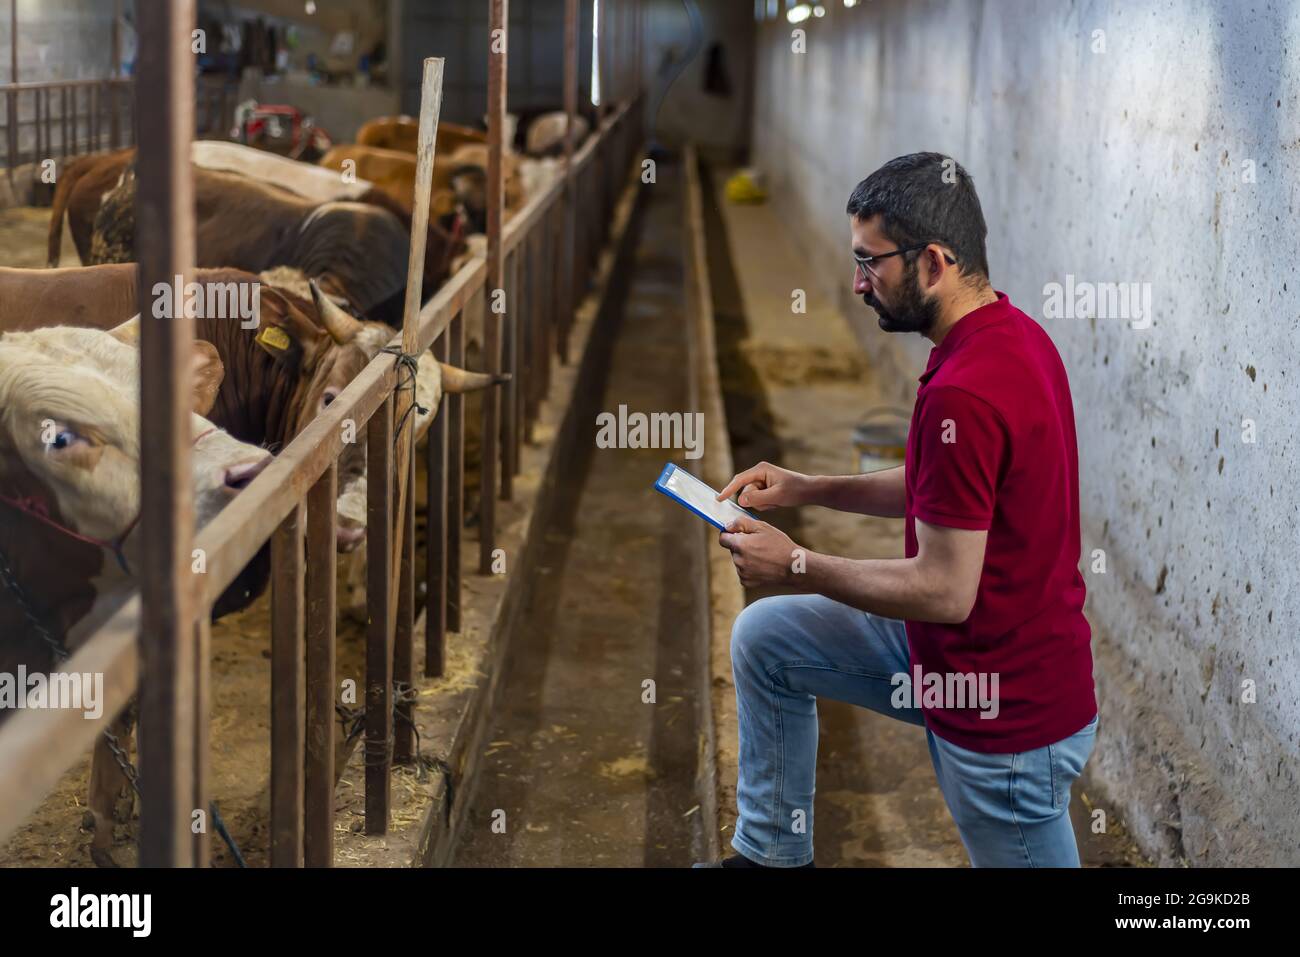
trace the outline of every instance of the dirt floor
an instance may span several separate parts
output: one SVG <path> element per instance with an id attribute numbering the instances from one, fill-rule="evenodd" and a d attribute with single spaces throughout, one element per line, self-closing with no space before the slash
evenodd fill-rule
<path id="1" fill-rule="evenodd" d="M 690 568 L 699 564 L 697 519 L 653 492 L 652 483 L 668 459 L 690 467 L 680 450 L 595 448 L 588 444 L 584 461 L 573 462 L 565 477 L 565 499 L 548 529 L 536 572 L 541 578 L 511 640 L 497 708 L 463 835 L 451 862 L 456 866 L 686 866 L 699 858 L 704 823 L 694 786 L 698 749 L 699 674 L 704 665 Z M 663 165 L 647 201 L 602 410 L 686 411 L 686 324 L 683 315 L 680 170 Z M 654 680 L 654 702 L 643 700 L 646 679 Z"/>
<path id="2" fill-rule="evenodd" d="M 883 389 L 843 315 L 813 287 L 800 250 L 791 242 L 772 206 L 728 204 L 720 188 L 730 171 L 716 170 L 704 180 L 705 217 L 722 380 L 736 468 L 741 469 L 764 459 L 809 474 L 844 474 L 857 471 L 851 431 L 870 407 L 887 404 Z M 969 861 L 936 783 L 923 730 L 842 702 L 818 701 L 821 738 L 818 758 L 815 857 L 818 866 L 966 866 Z M 763 516 L 799 543 L 819 551 L 855 558 L 901 557 L 903 550 L 902 520 L 879 519 L 811 508 L 797 511 L 778 510 Z M 1087 772 L 1072 789 L 1071 813 L 1085 866 L 1131 866 L 1146 863 L 1111 812 L 1109 834 L 1093 835 L 1088 828 L 1092 800 Z M 807 314 L 793 314 L 790 297 L 797 287 L 807 291 Z M 750 602 L 768 593 L 755 591 L 746 595 Z"/>

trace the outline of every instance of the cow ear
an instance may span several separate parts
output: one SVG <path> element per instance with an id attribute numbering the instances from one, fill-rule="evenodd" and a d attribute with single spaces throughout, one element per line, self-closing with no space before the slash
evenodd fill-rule
<path id="1" fill-rule="evenodd" d="M 193 412 L 205 417 L 214 405 L 221 384 L 224 378 L 224 365 L 215 346 L 203 340 L 196 340 L 193 344 Z"/>
<path id="2" fill-rule="evenodd" d="M 274 358 L 281 359 L 294 352 L 300 352 L 304 365 L 310 369 L 329 336 L 296 304 L 288 297 L 266 285 L 261 285 L 261 298 L 260 329 L 255 340 L 258 346 Z"/>

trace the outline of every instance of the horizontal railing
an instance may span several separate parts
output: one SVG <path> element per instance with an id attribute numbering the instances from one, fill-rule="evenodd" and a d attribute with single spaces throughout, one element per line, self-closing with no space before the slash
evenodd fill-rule
<path id="1" fill-rule="evenodd" d="M 134 145 L 136 141 L 135 122 L 135 78 L 120 76 L 106 78 L 23 82 L 0 84 L 0 102 L 5 103 L 3 134 L 6 165 L 10 171 L 27 163 L 38 163 L 48 159 L 64 160 L 71 157 Z M 198 81 L 195 96 L 196 136 L 226 136 L 233 126 L 237 84 L 223 76 Z"/>

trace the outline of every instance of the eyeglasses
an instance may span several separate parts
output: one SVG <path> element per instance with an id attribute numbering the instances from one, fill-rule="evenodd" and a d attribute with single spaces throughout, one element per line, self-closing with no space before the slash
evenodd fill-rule
<path id="1" fill-rule="evenodd" d="M 859 257 L 855 253 L 853 257 L 857 268 L 862 268 L 864 278 L 869 270 L 873 275 L 877 274 L 872 265 L 883 259 L 921 249 L 931 244 L 930 242 L 922 242 L 897 249 L 886 253 L 871 256 Z M 950 255 L 944 252 L 944 258 L 949 265 L 956 265 L 956 260 Z"/>

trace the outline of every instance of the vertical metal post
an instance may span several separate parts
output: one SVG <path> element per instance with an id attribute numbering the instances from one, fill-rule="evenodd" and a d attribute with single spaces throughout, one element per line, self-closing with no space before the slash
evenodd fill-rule
<path id="1" fill-rule="evenodd" d="M 574 279 L 575 273 L 576 215 L 577 200 L 573 170 L 574 128 L 577 109 L 578 82 L 577 63 L 578 0 L 566 0 L 565 16 L 564 67 L 565 72 L 564 87 L 565 110 L 567 114 L 564 160 L 563 220 L 561 230 L 561 246 L 559 268 L 559 314 L 557 318 L 557 352 L 560 362 L 567 365 L 569 360 L 569 336 L 577 295 Z"/>
<path id="2" fill-rule="evenodd" d="M 487 370 L 497 375 L 502 371 L 502 333 L 500 316 L 494 309 L 503 285 L 503 262 L 502 235 L 504 204 L 503 163 L 507 73 L 507 39 L 508 0 L 489 0 L 488 100 L 487 243 L 487 297 L 484 315 L 484 357 Z M 491 573 L 496 527 L 496 498 L 498 487 L 500 445 L 501 389 L 491 388 L 484 394 L 480 502 L 480 574 Z"/>
<path id="3" fill-rule="evenodd" d="M 448 566 L 450 530 L 449 509 L 449 418 L 448 397 L 444 391 L 442 401 L 427 435 L 426 458 L 426 550 L 425 653 L 424 674 L 428 677 L 442 676 L 445 666 L 445 642 L 448 614 Z M 451 333 L 448 329 L 433 343 L 433 354 L 440 361 L 448 361 Z"/>
<path id="4" fill-rule="evenodd" d="M 367 598 L 368 622 L 365 665 L 365 826 L 367 834 L 383 834 L 387 832 L 390 800 L 391 754 L 389 750 L 392 730 L 392 646 L 394 602 L 390 601 L 390 585 L 393 571 L 392 536 L 394 468 L 393 457 L 394 400 L 390 395 L 373 414 L 367 426 Z"/>
<path id="5" fill-rule="evenodd" d="M 465 433 L 464 394 L 444 395 L 443 402 L 447 407 L 448 439 L 447 550 L 447 630 L 458 633 L 461 629 L 462 576 L 461 549 L 464 522 L 464 459 Z M 449 329 L 449 363 L 458 367 L 465 367 L 465 309 L 451 321 Z M 465 307 L 472 308 L 472 302 Z"/>
<path id="6" fill-rule="evenodd" d="M 194 626 L 199 582 L 191 572 L 193 520 L 191 453 L 192 378 L 194 322 L 181 305 L 174 317 L 141 322 L 141 483 L 143 556 L 140 567 L 142 614 L 140 645 L 140 768 L 142 783 L 140 862 L 144 867 L 185 866 L 195 864 L 190 825 L 193 810 L 208 811 L 204 795 L 194 795 L 196 765 L 207 759 L 194 741 L 196 677 L 209 663 L 196 655 Z M 153 287 L 191 273 L 194 253 L 193 190 L 189 153 L 193 116 L 193 61 L 189 40 L 194 18 L 194 0 L 140 5 L 140 86 L 151 101 L 142 130 L 136 210 L 139 275 L 138 302 L 145 317 L 152 316 Z"/>
<path id="7" fill-rule="evenodd" d="M 306 731 L 304 785 L 304 864 L 308 867 L 331 867 L 333 862 L 333 794 L 335 778 L 335 676 L 337 463 L 333 462 L 307 493 L 307 552 L 313 558 L 306 566 Z"/>
<path id="8" fill-rule="evenodd" d="M 305 739 L 304 655 L 305 651 L 305 582 L 304 537 L 306 518 L 304 506 L 300 503 L 279 526 L 271 541 L 272 580 L 271 773 L 271 832 L 270 866 L 295 868 L 302 866 Z"/>
<path id="9" fill-rule="evenodd" d="M 10 92 L 7 98 L 7 142 L 8 152 L 7 175 L 12 185 L 14 169 L 17 165 L 18 139 L 17 134 L 18 123 L 17 108 L 17 92 Z M 17 32 L 17 0 L 10 1 L 11 66 L 10 82 L 15 85 L 18 81 Z"/>

